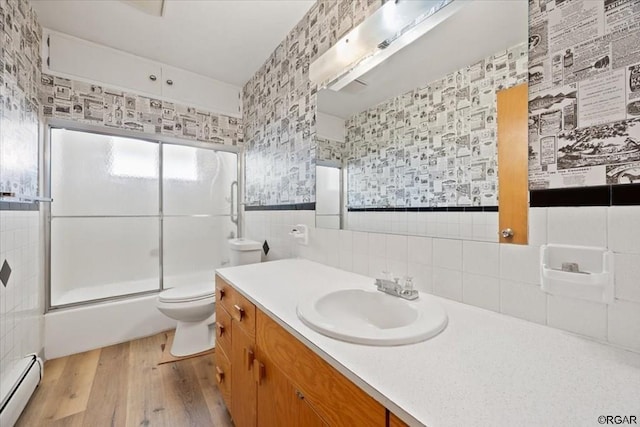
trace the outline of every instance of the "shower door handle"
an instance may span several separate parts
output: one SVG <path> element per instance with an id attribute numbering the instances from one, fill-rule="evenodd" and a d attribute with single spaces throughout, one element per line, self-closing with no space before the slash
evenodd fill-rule
<path id="1" fill-rule="evenodd" d="M 232 222 L 233 223 L 237 225 L 238 225 L 238 216 L 237 212 L 235 212 L 237 209 L 237 197 L 238 181 L 234 181 L 231 183 L 230 190 L 230 218 Z M 234 186 L 236 190 L 236 198 L 235 196 L 236 204 L 235 202 L 236 208 L 234 208 Z M 235 213 L 235 217 L 234 219 L 234 215 Z"/>

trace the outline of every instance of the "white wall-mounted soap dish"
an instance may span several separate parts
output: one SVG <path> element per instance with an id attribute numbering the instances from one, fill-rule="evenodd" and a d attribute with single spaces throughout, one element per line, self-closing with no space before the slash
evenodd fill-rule
<path id="1" fill-rule="evenodd" d="M 605 248 L 594 247 L 548 244 L 541 247 L 541 266 L 540 270 L 541 286 L 544 291 L 550 294 L 606 303 L 614 302 L 614 260 L 613 253 Z"/>

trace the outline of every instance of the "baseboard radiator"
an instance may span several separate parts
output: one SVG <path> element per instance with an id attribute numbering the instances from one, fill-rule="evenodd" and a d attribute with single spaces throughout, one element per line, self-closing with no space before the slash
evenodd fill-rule
<path id="1" fill-rule="evenodd" d="M 5 427 L 13 427 L 39 383 L 43 374 L 43 362 L 37 355 L 33 354 L 26 357 L 17 362 L 16 366 L 7 373 L 3 373 L 2 383 L 0 389 L 0 426 Z"/>

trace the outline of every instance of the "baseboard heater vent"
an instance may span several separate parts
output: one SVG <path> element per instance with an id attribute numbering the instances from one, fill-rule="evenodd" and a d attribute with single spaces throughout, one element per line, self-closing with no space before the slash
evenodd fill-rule
<path id="1" fill-rule="evenodd" d="M 17 362 L 16 366 L 6 373 L 3 373 L 0 385 L 0 426 L 5 427 L 11 427 L 15 424 L 41 379 L 43 374 L 43 361 L 34 354 L 26 357 Z"/>

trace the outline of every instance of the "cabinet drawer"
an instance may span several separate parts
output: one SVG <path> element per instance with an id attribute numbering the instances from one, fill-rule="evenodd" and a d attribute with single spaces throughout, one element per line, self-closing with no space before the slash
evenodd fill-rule
<path id="1" fill-rule="evenodd" d="M 223 306 L 218 306 L 216 309 L 216 349 L 222 349 L 226 354 L 230 354 L 231 350 L 231 318 L 229 314 Z"/>
<path id="2" fill-rule="evenodd" d="M 228 283 L 218 276 L 216 275 L 215 279 L 216 295 L 216 304 L 225 308 L 229 313 L 233 305 L 232 301 L 234 290 Z"/>
<path id="3" fill-rule="evenodd" d="M 255 337 L 255 328 L 256 308 L 251 302 L 239 293 L 220 277 L 216 275 L 216 301 L 222 305 L 227 311 L 235 322 L 251 337 Z"/>
<path id="4" fill-rule="evenodd" d="M 350 381 L 288 332 L 262 312 L 258 310 L 256 338 L 258 348 L 277 366 L 286 367 L 285 373 L 290 380 L 304 395 L 308 402 L 329 425 L 336 426 L 386 426 L 386 409 L 357 386 Z"/>
<path id="5" fill-rule="evenodd" d="M 216 348 L 215 355 L 215 371 L 216 381 L 227 408 L 231 408 L 231 364 L 226 354 L 221 348 Z"/>

